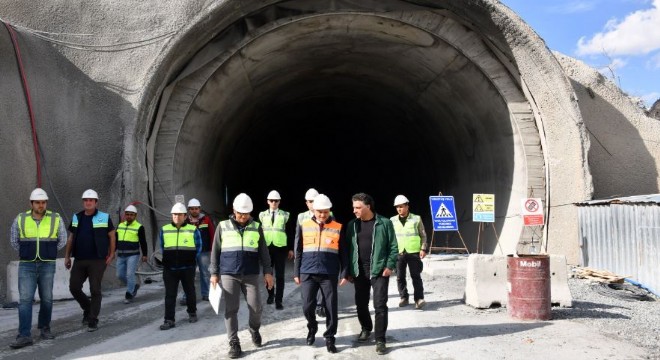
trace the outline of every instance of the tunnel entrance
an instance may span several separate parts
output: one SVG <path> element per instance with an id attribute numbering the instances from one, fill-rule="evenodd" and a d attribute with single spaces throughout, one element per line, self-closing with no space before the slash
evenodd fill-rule
<path id="1" fill-rule="evenodd" d="M 357 192 L 368 192 L 376 198 L 376 211 L 388 217 L 396 214 L 391 203 L 398 193 L 410 198 L 412 211 L 421 215 L 430 227 L 428 196 L 440 193 L 456 196 L 457 217 L 470 251 L 474 251 L 476 225 L 471 221 L 471 193 L 496 193 L 497 232 L 508 237 L 506 247 L 514 247 L 522 231 L 520 221 L 510 215 L 518 212 L 518 202 L 532 187 L 536 196 L 544 197 L 544 172 L 539 137 L 531 110 L 516 78 L 500 60 L 504 57 L 484 37 L 449 14 L 397 1 L 380 2 L 400 6 L 400 11 L 345 10 L 293 1 L 280 3 L 238 18 L 200 49 L 164 91 L 150 142 L 150 193 L 155 207 L 167 210 L 175 193 L 203 199 L 205 209 L 221 219 L 230 212 L 232 198 L 241 191 L 249 194 L 255 202 L 255 213 L 266 208 L 266 193 L 275 188 L 283 195 L 282 208 L 295 214 L 305 210 L 303 195 L 310 186 L 330 196 L 338 220 L 345 223 L 352 218 L 350 196 Z M 481 252 L 493 252 L 497 243 L 494 234 L 483 236 Z"/>

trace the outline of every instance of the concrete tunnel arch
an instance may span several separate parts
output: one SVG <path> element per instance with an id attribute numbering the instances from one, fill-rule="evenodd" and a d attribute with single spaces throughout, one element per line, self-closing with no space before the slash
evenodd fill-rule
<path id="1" fill-rule="evenodd" d="M 207 41 L 197 40 L 197 48 L 163 90 L 149 140 L 148 161 L 150 198 L 155 207 L 168 212 L 174 194 L 203 198 L 205 208 L 221 218 L 229 212 L 232 198 L 241 191 L 250 194 L 255 202 L 255 212 L 265 207 L 265 196 L 270 189 L 278 189 L 284 197 L 282 207 L 294 213 L 304 210 L 302 199 L 306 188 L 314 187 L 331 197 L 339 220 L 350 220 L 350 195 L 361 190 L 375 195 L 377 211 L 388 216 L 395 214 L 390 204 L 395 195 L 405 193 L 412 201 L 412 210 L 428 220 L 428 195 L 441 191 L 455 196 L 461 231 L 474 252 L 476 226 L 471 221 L 471 198 L 473 192 L 496 193 L 497 227 L 504 253 L 512 253 L 525 233 L 517 216 L 519 201 L 532 189 L 535 197 L 547 198 L 547 175 L 539 121 L 512 55 L 457 12 L 393 0 L 360 7 L 349 2 L 313 2 L 282 1 L 241 10 L 221 6 L 212 18 L 223 21 L 205 20 L 205 32 L 215 34 Z M 483 237 L 480 252 L 494 252 L 497 240 L 489 232 Z"/>

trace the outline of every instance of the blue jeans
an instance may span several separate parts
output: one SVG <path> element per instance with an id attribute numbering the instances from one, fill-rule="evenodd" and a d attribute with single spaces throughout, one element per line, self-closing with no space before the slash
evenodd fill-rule
<path id="1" fill-rule="evenodd" d="M 208 268 L 210 264 L 210 252 L 201 252 L 197 258 L 197 265 L 199 269 L 200 275 L 200 292 L 202 297 L 208 297 L 209 293 L 210 279 L 210 272 Z M 186 299 L 185 292 L 182 297 L 182 301 Z"/>
<path id="2" fill-rule="evenodd" d="M 32 315 L 32 307 L 35 292 L 38 286 L 40 301 L 40 308 L 38 318 L 38 328 L 41 329 L 50 327 L 53 299 L 53 287 L 54 275 L 56 271 L 56 261 L 49 261 L 45 262 L 19 262 L 18 283 L 20 298 L 18 309 L 19 315 L 19 336 L 24 337 L 31 337 Z"/>
<path id="3" fill-rule="evenodd" d="M 132 294 L 135 288 L 136 282 L 136 272 L 140 258 L 139 254 L 134 255 L 126 256 L 125 257 L 119 256 L 117 257 L 116 266 L 116 273 L 119 280 L 126 284 L 126 292 Z"/>

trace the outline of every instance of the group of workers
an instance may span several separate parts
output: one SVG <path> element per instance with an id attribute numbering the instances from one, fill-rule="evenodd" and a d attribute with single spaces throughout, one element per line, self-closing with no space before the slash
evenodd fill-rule
<path id="1" fill-rule="evenodd" d="M 298 214 L 293 240 L 287 235 L 291 226 L 289 213 L 279 208 L 280 194 L 274 190 L 267 195 L 268 210 L 259 213 L 258 219 L 252 218 L 253 202 L 247 194 L 241 193 L 233 201 L 231 215 L 215 227 L 211 219 L 201 212 L 201 202 L 192 198 L 187 205 L 176 203 L 171 210 L 172 221 L 159 230 L 159 245 L 162 250 L 163 280 L 165 288 L 165 315 L 160 330 L 168 330 L 176 326 L 175 309 L 179 281 L 185 293 L 179 303 L 185 304 L 189 323 L 197 322 L 196 306 L 195 275 L 199 267 L 202 300 L 209 300 L 209 290 L 220 286 L 225 302 L 224 318 L 229 342 L 229 358 L 236 358 L 242 355 L 238 333 L 238 313 L 241 295 L 246 298 L 249 312 L 248 326 L 253 345 L 263 346 L 260 332 L 262 308 L 260 285 L 261 273 L 268 293 L 267 304 L 274 304 L 277 310 L 283 310 L 286 261 L 294 259 L 293 282 L 301 287 L 303 313 L 307 322 L 307 345 L 314 345 L 318 328 L 317 316 L 325 317 L 326 329 L 323 334 L 327 351 L 336 354 L 335 337 L 338 326 L 337 288 L 351 282 L 355 288 L 355 302 L 361 330 L 356 341 L 367 342 L 373 330 L 377 354 L 386 354 L 387 306 L 389 279 L 396 269 L 401 308 L 409 304 L 406 276 L 407 268 L 413 281 L 415 308 L 422 309 L 425 304 L 421 273 L 429 245 L 420 216 L 410 213 L 408 198 L 399 194 L 393 202 L 398 215 L 388 218 L 376 213 L 373 197 L 363 192 L 352 196 L 354 218 L 344 226 L 333 217 L 331 199 L 310 188 L 304 197 L 309 211 Z M 144 228 L 137 220 L 137 209 L 132 204 L 125 208 L 125 219 L 115 229 L 108 214 L 98 210 L 98 194 L 92 189 L 83 192 L 83 210 L 74 215 L 67 232 L 60 215 L 47 209 L 48 195 L 38 187 L 30 195 L 31 209 L 17 216 L 11 228 L 11 244 L 19 253 L 19 334 L 10 346 L 17 349 L 32 344 L 32 301 L 38 287 L 40 302 L 38 326 L 42 340 L 54 339 L 50 329 L 53 281 L 58 250 L 65 247 L 64 266 L 70 270 L 70 292 L 83 310 L 83 324 L 89 332 L 97 330 L 101 301 L 101 282 L 106 268 L 116 256 L 117 277 L 126 285 L 124 303 L 132 303 L 139 288 L 135 273 L 140 261 L 147 261 L 147 246 Z M 91 300 L 81 289 L 85 280 L 89 280 Z M 375 318 L 373 322 L 368 308 L 372 291 Z"/>

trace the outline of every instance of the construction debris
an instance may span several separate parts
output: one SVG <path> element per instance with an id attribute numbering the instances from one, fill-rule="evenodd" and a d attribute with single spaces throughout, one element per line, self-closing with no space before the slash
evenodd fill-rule
<path id="1" fill-rule="evenodd" d="M 600 270 L 586 267 L 584 268 L 578 268 L 574 269 L 575 275 L 578 278 L 587 279 L 607 283 L 616 283 L 620 284 L 624 282 L 624 279 L 631 276 L 621 276 L 613 273 L 606 270 Z"/>

